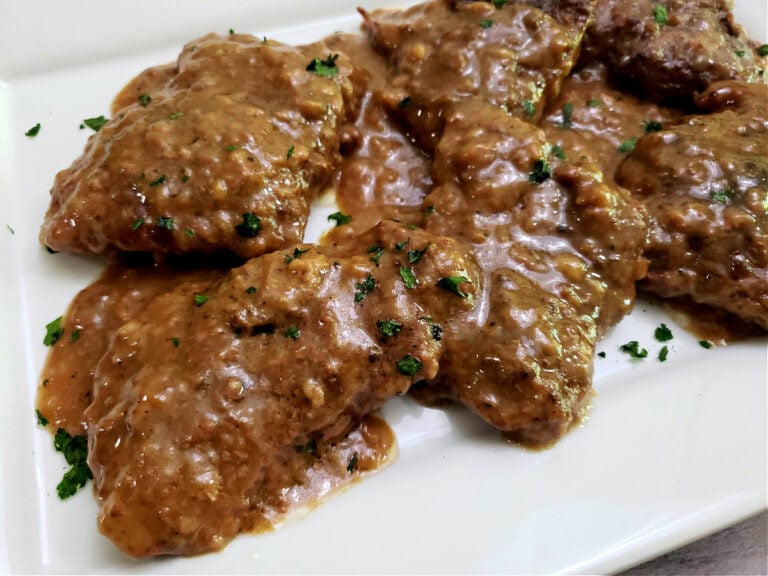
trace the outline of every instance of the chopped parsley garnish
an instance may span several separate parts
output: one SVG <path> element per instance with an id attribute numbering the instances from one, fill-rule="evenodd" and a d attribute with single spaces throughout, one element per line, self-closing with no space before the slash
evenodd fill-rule
<path id="1" fill-rule="evenodd" d="M 619 347 L 619 350 L 628 354 L 631 358 L 640 359 L 646 358 L 648 355 L 648 351 L 644 348 L 640 348 L 638 341 L 631 341 Z"/>
<path id="2" fill-rule="evenodd" d="M 338 58 L 338 54 L 329 54 L 326 60 L 322 60 L 316 57 L 307 65 L 306 70 L 312 72 L 321 77 L 326 77 L 330 78 L 336 76 L 338 72 L 338 69 L 336 65 L 336 61 Z"/>
<path id="3" fill-rule="evenodd" d="M 398 108 L 400 109 L 404 109 L 410 107 L 412 103 L 412 101 L 411 97 L 407 96 L 398 102 Z"/>
<path id="4" fill-rule="evenodd" d="M 499 9 L 503 7 L 509 0 L 493 0 L 493 3 L 496 9 Z"/>
<path id="5" fill-rule="evenodd" d="M 352 457 L 349 461 L 347 467 L 347 469 L 348 473 L 352 473 L 356 471 L 357 470 L 359 457 L 358 456 L 358 452 L 354 452 L 354 453 Z"/>
<path id="6" fill-rule="evenodd" d="M 421 250 L 412 250 L 407 253 L 408 260 L 410 264 L 414 264 L 418 262 L 421 258 L 427 251 L 430 245 L 429 243 Z"/>
<path id="7" fill-rule="evenodd" d="M 619 152 L 627 154 L 635 150 L 637 139 L 636 137 L 632 137 L 622 142 L 618 149 Z"/>
<path id="8" fill-rule="evenodd" d="M 79 340 L 81 333 L 79 329 L 75 329 L 77 330 L 72 331 L 70 335 L 70 342 L 73 343 Z"/>
<path id="9" fill-rule="evenodd" d="M 534 116 L 536 112 L 536 108 L 533 102 L 530 100 L 525 99 L 522 103 L 523 109 L 527 116 L 530 117 Z"/>
<path id="10" fill-rule="evenodd" d="M 376 325 L 380 332 L 385 336 L 393 336 L 397 334 L 401 329 L 402 325 L 399 321 L 391 319 L 386 320 L 381 320 L 377 321 Z"/>
<path id="11" fill-rule="evenodd" d="M 768 56 L 768 44 L 766 44 L 759 46 L 756 50 L 758 55 L 763 57 Z"/>
<path id="12" fill-rule="evenodd" d="M 177 348 L 180 346 L 180 339 L 177 337 L 172 337 L 168 339 L 176 349 Z"/>
<path id="13" fill-rule="evenodd" d="M 563 105 L 562 110 L 562 117 L 561 121 L 557 123 L 558 127 L 566 129 L 572 127 L 573 104 L 569 102 Z"/>
<path id="14" fill-rule="evenodd" d="M 83 124 L 88 127 L 97 132 L 106 124 L 108 120 L 103 115 L 94 118 L 84 119 Z"/>
<path id="15" fill-rule="evenodd" d="M 403 241 L 396 243 L 395 248 L 396 251 L 401 251 L 409 244 L 410 238 L 409 238 L 404 241 Z"/>
<path id="16" fill-rule="evenodd" d="M 435 209 L 434 205 L 431 205 L 427 207 L 427 208 L 424 212 L 424 216 L 427 216 L 433 213 L 434 213 Z"/>
<path id="17" fill-rule="evenodd" d="M 432 324 L 430 327 L 430 333 L 434 341 L 441 341 L 442 337 L 443 330 L 442 327 L 437 324 Z"/>
<path id="18" fill-rule="evenodd" d="M 293 446 L 296 452 L 313 455 L 315 454 L 317 448 L 317 444 L 315 439 L 311 439 L 310 441 L 303 445 Z"/>
<path id="19" fill-rule="evenodd" d="M 185 235 L 190 239 L 195 237 L 195 233 L 193 229 L 189 228 L 186 228 L 185 231 Z"/>
<path id="20" fill-rule="evenodd" d="M 254 294 L 257 290 L 255 286 L 250 286 L 244 291 L 248 294 Z"/>
<path id="21" fill-rule="evenodd" d="M 230 36 L 231 35 L 234 35 L 235 33 L 233 29 L 231 27 L 228 32 Z"/>
<path id="22" fill-rule="evenodd" d="M 188 182 L 190 178 L 190 174 L 184 171 L 183 173 L 182 171 L 181 182 L 184 183 Z"/>
<path id="23" fill-rule="evenodd" d="M 7 230 L 13 235 L 15 235 L 15 231 L 10 225 L 6 225 Z"/>
<path id="24" fill-rule="evenodd" d="M 146 108 L 150 102 L 152 100 L 151 99 L 150 95 L 146 93 L 142 93 L 142 94 L 138 96 L 138 101 L 141 107 L 142 107 Z"/>
<path id="25" fill-rule="evenodd" d="M 746 52 L 745 50 L 741 49 L 739 50 L 735 50 L 735 55 L 739 57 L 741 57 L 745 56 Z"/>
<path id="26" fill-rule="evenodd" d="M 131 224 L 130 229 L 133 231 L 139 230 L 138 229 L 145 224 L 145 220 L 143 217 L 139 217 Z"/>
<path id="27" fill-rule="evenodd" d="M 240 148 L 236 145 L 229 145 L 224 148 L 224 150 L 227 152 L 232 152 Z"/>
<path id="28" fill-rule="evenodd" d="M 384 252 L 385 251 L 383 247 L 372 245 L 367 249 L 367 253 L 372 255 L 370 258 L 371 261 L 375 263 L 377 267 L 380 266 L 380 259 Z"/>
<path id="29" fill-rule="evenodd" d="M 375 287 L 375 281 L 374 277 L 369 273 L 367 277 L 364 281 L 356 283 L 354 285 L 357 290 L 354 295 L 354 301 L 359 302 L 363 300 Z"/>
<path id="30" fill-rule="evenodd" d="M 293 260 L 301 257 L 302 255 L 310 250 L 309 248 L 302 250 L 296 247 L 291 255 L 285 255 L 284 260 L 285 264 L 290 264 Z"/>
<path id="31" fill-rule="evenodd" d="M 602 351 L 597 354 L 597 355 L 602 358 L 604 358 L 606 357 L 606 353 L 603 351 Z"/>
<path id="32" fill-rule="evenodd" d="M 599 98 L 594 97 L 589 99 L 586 103 L 588 107 L 598 107 L 603 105 L 603 101 Z"/>
<path id="33" fill-rule="evenodd" d="M 462 298 L 466 298 L 468 294 L 461 291 L 458 286 L 464 283 L 472 284 L 470 280 L 463 276 L 448 276 L 440 279 L 436 284 L 437 286 L 454 294 Z"/>
<path id="34" fill-rule="evenodd" d="M 44 427 L 48 425 L 49 424 L 49 420 L 43 416 L 43 415 L 38 408 L 35 411 L 38 424 Z"/>
<path id="35" fill-rule="evenodd" d="M 669 350 L 667 345 L 664 345 L 659 352 L 658 356 L 658 360 L 661 362 L 665 362 L 667 359 Z"/>
<path id="36" fill-rule="evenodd" d="M 195 294 L 194 297 L 194 303 L 196 307 L 199 307 L 206 303 L 209 299 L 209 297 L 203 294 Z"/>
<path id="37" fill-rule="evenodd" d="M 534 162 L 534 167 L 533 171 L 529 174 L 529 181 L 536 183 L 542 183 L 549 179 L 551 175 L 550 167 L 545 159 L 539 159 Z"/>
<path id="38" fill-rule="evenodd" d="M 294 145 L 291 145 L 287 152 L 286 157 L 288 159 L 289 159 L 293 156 L 294 150 L 295 149 Z"/>
<path id="39" fill-rule="evenodd" d="M 724 189 L 717 191 L 713 192 L 711 195 L 712 200 L 721 204 L 728 204 L 733 195 L 733 191 L 729 189 Z"/>
<path id="40" fill-rule="evenodd" d="M 478 25 L 483 29 L 487 29 L 493 26 L 494 22 L 492 19 L 483 19 L 478 22 Z"/>
<path id="41" fill-rule="evenodd" d="M 41 124 L 39 123 L 38 123 L 25 132 L 25 136 L 32 138 L 33 138 L 39 134 L 41 128 Z"/>
<path id="42" fill-rule="evenodd" d="M 252 238 L 256 236 L 260 228 L 261 220 L 256 214 L 251 212 L 241 214 L 243 222 L 236 226 L 236 231 L 241 237 Z"/>
<path id="43" fill-rule="evenodd" d="M 166 181 L 166 177 L 165 175 L 161 175 L 156 179 L 150 182 L 150 186 L 154 187 L 162 184 Z"/>
<path id="44" fill-rule="evenodd" d="M 418 359 L 409 354 L 397 361 L 396 366 L 398 372 L 403 375 L 408 376 L 412 376 L 422 369 L 423 365 Z"/>
<path id="45" fill-rule="evenodd" d="M 699 340 L 699 345 L 703 348 L 708 349 L 712 348 L 712 343 L 710 342 L 705 340 L 701 340 L 700 342 Z"/>
<path id="46" fill-rule="evenodd" d="M 161 216 L 157 218 L 156 227 L 161 230 L 173 231 L 174 227 L 173 218 L 168 216 Z"/>
<path id="47" fill-rule="evenodd" d="M 182 117 L 183 113 L 179 111 L 176 111 L 169 113 L 167 117 L 170 120 L 176 120 Z"/>
<path id="48" fill-rule="evenodd" d="M 300 333 L 300 332 L 299 328 L 295 325 L 291 325 L 283 334 L 286 338 L 291 338 L 289 339 L 295 340 L 299 337 Z"/>
<path id="49" fill-rule="evenodd" d="M 669 341 L 673 339 L 672 331 L 668 328 L 666 324 L 663 323 L 655 329 L 654 334 L 655 339 L 659 342 L 665 342 Z"/>
<path id="50" fill-rule="evenodd" d="M 566 154 L 564 150 L 557 144 L 555 144 L 552 148 L 552 154 L 556 157 L 562 160 L 566 160 Z"/>
<path id="51" fill-rule="evenodd" d="M 329 215 L 327 218 L 328 221 L 335 221 L 336 227 L 347 224 L 352 221 L 352 216 L 343 213 L 339 211 Z"/>
<path id="52" fill-rule="evenodd" d="M 61 325 L 62 320 L 62 316 L 58 317 L 46 325 L 46 334 L 42 343 L 46 346 L 51 346 L 55 344 L 60 338 L 64 332 L 63 328 Z"/>
<path id="53" fill-rule="evenodd" d="M 72 436 L 63 429 L 59 428 L 54 436 L 54 446 L 56 450 L 62 452 L 66 461 L 71 467 L 64 475 L 61 481 L 57 486 L 57 493 L 62 500 L 70 497 L 86 484 L 87 480 L 92 478 L 92 474 L 87 464 L 87 440 L 85 436 Z"/>
<path id="54" fill-rule="evenodd" d="M 416 287 L 418 283 L 418 281 L 413 272 L 411 268 L 406 267 L 402 267 L 399 269 L 399 273 L 405 285 L 406 289 L 412 289 Z"/>
<path id="55" fill-rule="evenodd" d="M 661 131 L 663 127 L 661 123 L 657 121 L 649 120 L 651 121 L 644 121 L 644 127 L 645 133 L 653 133 Z"/>
<path id="56" fill-rule="evenodd" d="M 666 7 L 660 5 L 656 5 L 653 9 L 653 17 L 656 23 L 660 25 L 660 26 L 668 24 L 668 13 Z"/>

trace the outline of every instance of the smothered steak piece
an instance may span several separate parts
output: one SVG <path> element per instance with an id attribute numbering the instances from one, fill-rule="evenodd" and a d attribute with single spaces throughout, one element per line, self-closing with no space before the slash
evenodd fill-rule
<path id="1" fill-rule="evenodd" d="M 421 146 L 431 151 L 437 143 L 448 111 L 452 104 L 470 97 L 478 97 L 518 117 L 536 121 L 546 102 L 558 93 L 560 83 L 571 69 L 578 55 L 578 47 L 586 22 L 581 22 L 582 28 L 570 28 L 536 7 L 525 4 L 508 2 L 499 8 L 488 2 L 463 3 L 446 0 L 433 0 L 399 12 L 378 10 L 365 15 L 368 32 L 375 47 L 391 61 L 393 78 L 385 102 L 392 112 L 406 124 Z M 583 2 L 583 10 L 589 10 L 589 2 Z"/>
<path id="2" fill-rule="evenodd" d="M 768 86 L 725 81 L 714 84 L 696 100 L 697 107 L 709 114 L 689 116 L 680 124 L 640 138 L 634 151 L 617 170 L 617 180 L 645 204 L 651 217 L 650 234 L 646 255 L 650 262 L 648 276 L 639 286 L 663 297 L 687 296 L 698 302 L 719 307 L 768 328 Z"/>
<path id="3" fill-rule="evenodd" d="M 88 140 L 84 154 L 55 178 L 51 202 L 41 234 L 41 241 L 56 250 L 103 253 L 116 250 L 168 253 L 230 251 L 247 258 L 301 241 L 311 201 L 339 161 L 340 126 L 353 117 L 357 103 L 353 68 L 345 56 L 331 55 L 323 43 L 297 48 L 237 34 L 224 37 L 209 35 L 186 45 L 172 74 L 167 67 L 150 70 L 131 82 L 115 103 L 116 116 Z"/>
<path id="4" fill-rule="evenodd" d="M 303 244 L 251 260 L 205 290 L 203 303 L 187 285 L 154 299 L 140 315 L 120 328 L 95 372 L 94 402 L 86 412 L 90 444 L 89 458 L 101 506 L 99 529 L 132 556 L 196 553 L 221 548 L 240 531 L 260 524 L 264 487 L 279 485 L 282 465 L 295 446 L 341 437 L 355 422 L 394 395 L 404 393 L 414 382 L 435 377 L 442 352 L 440 329 L 455 316 L 467 316 L 482 287 L 478 269 L 458 242 L 386 220 L 363 236 L 327 248 Z"/>
<path id="5" fill-rule="evenodd" d="M 583 408 L 591 386 L 592 359 L 596 338 L 631 309 L 634 299 L 634 281 L 643 274 L 641 256 L 645 235 L 644 213 L 624 190 L 603 181 L 601 172 L 588 163 L 563 160 L 554 154 L 542 131 L 487 104 L 478 102 L 460 107 L 449 120 L 435 153 L 434 176 L 439 186 L 424 200 L 431 213 L 425 217 L 426 227 L 470 242 L 487 278 L 482 304 L 468 323 L 453 325 L 446 332 L 447 350 L 433 393 L 460 400 L 495 426 L 531 443 L 549 443 L 564 433 Z"/>
<path id="6" fill-rule="evenodd" d="M 756 52 L 757 46 L 734 20 L 729 0 L 669 0 L 662 3 L 652 0 L 599 0 L 585 39 L 585 56 L 598 58 L 607 63 L 613 72 L 648 99 L 689 105 L 694 92 L 704 90 L 710 83 L 718 80 L 735 79 L 753 82 L 763 81 L 763 69 L 766 63 Z"/>

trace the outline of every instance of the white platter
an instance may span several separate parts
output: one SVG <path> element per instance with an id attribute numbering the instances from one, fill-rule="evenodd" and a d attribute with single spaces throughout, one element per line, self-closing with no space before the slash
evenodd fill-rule
<path id="1" fill-rule="evenodd" d="M 308 42 L 338 29 L 356 29 L 355 0 L 284 0 L 280 2 L 176 0 L 161 3 L 138 0 L 129 3 L 71 0 L 64 2 L 3 2 L 0 22 L 0 360 L 0 572 L 195 573 L 207 572 L 328 573 L 417 572 L 474 573 L 610 572 L 620 570 L 726 526 L 765 508 L 768 464 L 766 393 L 768 358 L 765 338 L 707 351 L 653 307 L 642 303 L 599 347 L 608 357 L 596 360 L 596 397 L 590 419 L 551 450 L 533 453 L 505 445 L 496 433 L 462 410 L 432 411 L 407 400 L 392 401 L 383 411 L 399 437 L 400 456 L 392 466 L 329 501 L 305 517 L 291 519 L 270 535 L 240 535 L 224 552 L 191 558 L 135 562 L 121 555 L 96 529 L 96 504 L 88 489 L 62 503 L 54 492 L 65 463 L 34 419 L 34 395 L 46 351 L 41 342 L 45 324 L 63 312 L 75 293 L 99 273 L 101 261 L 62 254 L 50 256 L 36 242 L 54 174 L 80 154 L 88 133 L 77 129 L 82 119 L 108 113 L 111 100 L 124 83 L 147 66 L 173 60 L 184 42 L 211 31 L 237 30 L 295 43 Z M 736 13 L 758 39 L 766 41 L 766 3 L 742 0 Z M 653 340 L 653 330 L 663 320 L 671 325 L 675 334 L 669 359 L 664 365 L 654 359 L 660 345 Z M 616 348 L 631 339 L 649 348 L 651 359 L 633 363 Z M 25 138 L 24 132 L 39 121 L 43 127 L 36 139 Z M 395 3 L 365 1 L 371 7 Z"/>

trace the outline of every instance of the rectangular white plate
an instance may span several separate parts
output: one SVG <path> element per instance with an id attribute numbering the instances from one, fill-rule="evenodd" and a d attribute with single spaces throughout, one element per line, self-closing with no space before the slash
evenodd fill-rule
<path id="1" fill-rule="evenodd" d="M 46 350 L 41 343 L 46 323 L 64 311 L 73 296 L 101 271 L 101 261 L 62 254 L 48 255 L 36 240 L 55 173 L 79 155 L 89 132 L 77 129 L 82 119 L 108 113 L 110 101 L 125 82 L 146 67 L 173 60 L 184 42 L 211 31 L 225 32 L 230 28 L 294 43 L 308 42 L 336 30 L 356 29 L 355 0 L 256 2 L 191 0 L 114 2 L 71 0 L 64 2 L 5 2 L 0 27 L 0 308 L 0 572 L 119 572 L 174 573 L 227 572 L 444 572 L 604 572 L 622 569 L 725 526 L 766 507 L 767 463 L 766 398 L 766 339 L 706 351 L 675 325 L 670 357 L 664 365 L 654 360 L 660 345 L 653 340 L 653 328 L 666 319 L 660 311 L 643 303 L 599 345 L 608 358 L 596 360 L 596 396 L 589 420 L 549 451 L 529 452 L 505 444 L 498 434 L 461 409 L 430 410 L 404 399 L 386 405 L 384 412 L 397 434 L 401 455 L 391 467 L 331 499 L 305 517 L 291 519 L 272 534 L 239 536 L 224 552 L 199 557 L 135 562 L 121 555 L 96 529 L 96 503 L 87 489 L 65 503 L 58 500 L 54 489 L 65 467 L 62 457 L 53 451 L 49 435 L 34 424 L 34 396 Z M 737 13 L 756 38 L 766 41 L 766 3 L 742 0 Z M 627 340 L 639 340 L 651 353 L 648 360 L 634 363 L 616 349 Z M 23 133 L 39 121 L 43 128 L 35 139 L 26 138 Z M 369 7 L 394 4 L 390 1 L 365 2 Z"/>

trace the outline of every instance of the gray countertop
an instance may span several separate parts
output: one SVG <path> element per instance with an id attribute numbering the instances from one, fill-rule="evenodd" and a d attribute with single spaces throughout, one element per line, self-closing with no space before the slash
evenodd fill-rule
<path id="1" fill-rule="evenodd" d="M 618 576 L 705 575 L 768 575 L 768 513 L 764 512 L 729 528 L 623 572 Z"/>

